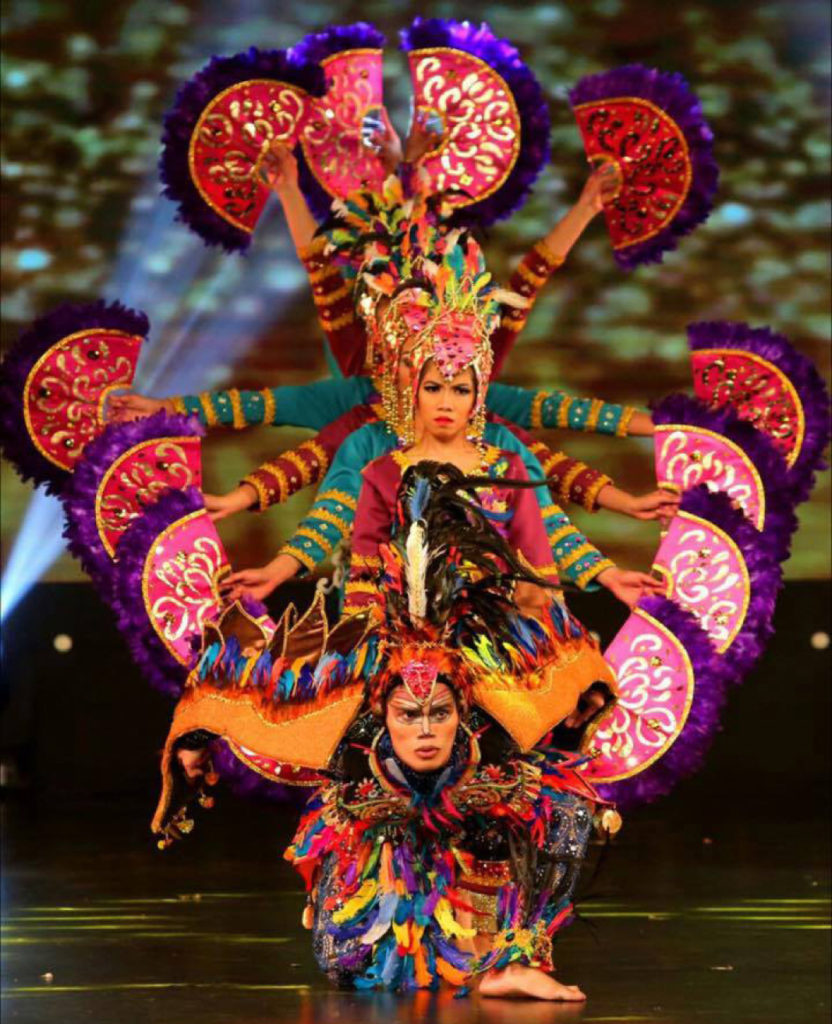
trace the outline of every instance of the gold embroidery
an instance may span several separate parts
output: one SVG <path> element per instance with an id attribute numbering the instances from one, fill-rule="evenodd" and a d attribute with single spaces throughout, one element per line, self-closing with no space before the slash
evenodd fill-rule
<path id="1" fill-rule="evenodd" d="M 624 408 L 620 419 L 616 429 L 616 436 L 622 437 L 627 436 L 630 422 L 637 411 L 636 407 L 628 407 L 630 406 Z"/>
<path id="2" fill-rule="evenodd" d="M 326 509 L 319 509 L 315 507 L 311 510 L 308 518 L 312 520 L 316 519 L 336 526 L 343 537 L 350 532 L 350 525 L 343 519 Z"/>
<path id="3" fill-rule="evenodd" d="M 550 459 L 544 464 L 544 471 L 548 477 L 549 476 L 553 475 L 554 468 L 561 463 L 565 461 L 569 461 L 569 457 L 564 453 L 559 451 L 552 454 Z"/>
<path id="4" fill-rule="evenodd" d="M 286 500 L 293 492 L 285 473 L 281 467 L 274 463 L 266 462 L 259 469 L 274 476 L 277 480 L 282 493 L 280 501 Z"/>
<path id="5" fill-rule="evenodd" d="M 612 478 L 601 474 L 586 490 L 583 500 L 583 506 L 587 511 L 594 512 L 598 512 L 598 507 L 596 504 L 597 496 L 604 487 L 612 483 Z"/>
<path id="6" fill-rule="evenodd" d="M 358 569 L 364 568 L 374 570 L 380 568 L 381 564 L 381 560 L 380 556 L 374 555 L 363 556 L 355 553 L 351 554 L 351 569 Z"/>
<path id="7" fill-rule="evenodd" d="M 615 563 L 608 559 L 602 559 L 600 562 L 596 563 L 581 573 L 575 580 L 577 586 L 582 589 L 593 579 L 606 569 L 615 567 Z"/>
<path id="8" fill-rule="evenodd" d="M 542 239 L 534 245 L 533 250 L 546 264 L 550 274 L 564 263 L 565 257 L 554 254 L 545 241 L 545 239 Z"/>
<path id="9" fill-rule="evenodd" d="M 318 531 L 311 527 L 301 526 L 295 531 L 295 537 L 305 537 L 315 542 L 322 548 L 326 555 L 331 555 L 333 550 L 333 545 L 331 541 Z"/>
<path id="10" fill-rule="evenodd" d="M 586 555 L 596 551 L 595 547 L 587 541 L 585 541 L 563 558 L 559 563 L 560 570 L 564 571 L 572 566 Z"/>
<path id="11" fill-rule="evenodd" d="M 351 310 L 346 312 L 342 315 L 328 322 L 324 316 L 323 321 L 323 326 L 326 331 L 337 331 L 347 326 L 354 321 L 354 315 Z"/>
<path id="12" fill-rule="evenodd" d="M 173 413 L 181 415 L 188 415 L 189 412 L 182 396 L 172 396 L 166 400 L 171 402 Z"/>
<path id="13" fill-rule="evenodd" d="M 197 397 L 206 420 L 207 426 L 216 426 L 219 422 L 217 414 L 210 397 L 211 392 L 202 392 Z"/>
<path id="14" fill-rule="evenodd" d="M 326 470 L 329 464 L 329 460 L 326 452 L 322 445 L 314 439 L 311 439 L 302 443 L 298 448 L 305 449 L 317 460 L 319 470 L 317 475 L 318 479 Z"/>
<path id="15" fill-rule="evenodd" d="M 531 429 L 541 429 L 543 425 L 542 420 L 542 407 L 545 400 L 550 397 L 550 393 L 542 390 L 536 393 L 532 402 L 530 418 Z"/>
<path id="16" fill-rule="evenodd" d="M 564 395 L 558 408 L 557 419 L 556 424 L 558 428 L 563 429 L 567 428 L 569 425 L 569 410 L 573 400 L 570 396 Z"/>
<path id="17" fill-rule="evenodd" d="M 273 425 L 276 417 L 276 400 L 274 392 L 271 388 L 266 388 L 261 391 L 263 397 L 264 407 L 263 423 Z"/>
<path id="18" fill-rule="evenodd" d="M 546 282 L 547 277 L 539 274 L 533 271 L 524 259 L 517 267 L 515 273 L 528 282 L 537 290 Z"/>
<path id="19" fill-rule="evenodd" d="M 250 485 L 257 492 L 258 500 L 257 510 L 263 512 L 271 504 L 265 483 L 257 476 L 257 470 L 253 473 L 246 476 L 242 479 L 241 483 Z"/>
<path id="20" fill-rule="evenodd" d="M 604 404 L 603 400 L 597 399 L 592 399 L 588 416 L 583 428 L 586 431 L 594 431 L 597 425 L 598 419 Z"/>
<path id="21" fill-rule="evenodd" d="M 338 490 L 329 490 L 318 495 L 317 501 L 329 500 L 339 502 L 354 512 L 358 506 L 355 499 L 346 492 Z"/>
<path id="22" fill-rule="evenodd" d="M 247 425 L 242 406 L 242 402 L 240 393 L 238 389 L 233 388 L 228 391 L 229 398 L 232 409 L 232 425 L 235 430 L 244 429 Z"/>
<path id="23" fill-rule="evenodd" d="M 302 484 L 305 487 L 311 483 L 311 473 L 310 468 L 301 455 L 296 451 L 291 450 L 283 453 L 281 457 L 293 465 L 300 473 Z"/>
<path id="24" fill-rule="evenodd" d="M 547 537 L 550 545 L 553 549 L 558 542 L 571 535 L 577 532 L 575 526 L 570 523 L 569 524 L 562 526 Z"/>
<path id="25" fill-rule="evenodd" d="M 558 491 L 562 503 L 565 504 L 571 500 L 571 487 L 577 477 L 586 469 L 585 465 L 581 463 L 577 463 L 564 475 L 559 484 Z"/>
<path id="26" fill-rule="evenodd" d="M 309 554 L 296 547 L 292 543 L 287 543 L 280 549 L 279 554 L 287 554 L 294 558 L 304 566 L 307 570 L 312 571 L 315 567 L 317 563 Z"/>
<path id="27" fill-rule="evenodd" d="M 323 294 L 314 294 L 314 299 L 316 307 L 326 307 L 334 304 L 352 294 L 352 286 L 348 283 L 344 283 L 341 287 L 337 288 L 330 292 Z"/>

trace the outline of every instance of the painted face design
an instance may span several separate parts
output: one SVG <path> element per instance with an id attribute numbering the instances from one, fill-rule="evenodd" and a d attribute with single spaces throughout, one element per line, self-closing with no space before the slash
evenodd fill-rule
<path id="1" fill-rule="evenodd" d="M 388 697 L 385 722 L 396 756 L 408 767 L 421 772 L 433 771 L 446 765 L 450 759 L 460 719 L 454 695 L 450 687 L 435 679 L 429 684 L 423 679 L 411 679 L 418 689 L 430 685 L 430 694 L 426 701 L 416 700 L 410 688 L 403 682 L 394 688 Z"/>

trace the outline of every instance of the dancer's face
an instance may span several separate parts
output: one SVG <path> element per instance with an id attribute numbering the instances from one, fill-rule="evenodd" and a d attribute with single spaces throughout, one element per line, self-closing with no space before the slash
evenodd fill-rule
<path id="1" fill-rule="evenodd" d="M 417 410 L 419 422 L 425 432 L 439 440 L 448 441 L 466 432 L 474 407 L 476 396 L 475 380 L 473 370 L 469 367 L 450 380 L 446 380 L 436 367 L 434 361 L 429 361 L 424 369 L 417 396 Z"/>
<path id="2" fill-rule="evenodd" d="M 453 694 L 449 687 L 438 682 L 428 705 L 419 705 L 411 696 L 403 685 L 397 686 L 388 698 L 386 712 L 386 724 L 396 756 L 407 766 L 417 771 L 426 772 L 443 767 L 450 759 L 459 722 L 459 714 Z"/>

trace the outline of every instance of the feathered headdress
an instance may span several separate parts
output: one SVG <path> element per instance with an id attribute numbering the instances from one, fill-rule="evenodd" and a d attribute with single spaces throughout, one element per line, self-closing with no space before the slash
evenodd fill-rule
<path id="1" fill-rule="evenodd" d="M 381 390 L 386 416 L 404 441 L 413 441 L 413 410 L 418 377 L 428 359 L 433 358 L 445 376 L 451 378 L 469 366 L 474 368 L 478 392 L 471 431 L 479 437 L 484 427 L 485 394 L 492 364 L 489 336 L 497 324 L 500 304 L 525 305 L 523 297 L 494 287 L 480 247 L 470 232 L 449 227 L 450 206 L 441 195 L 416 194 L 406 197 L 400 181 L 393 176 L 386 181 L 381 193 L 359 192 L 333 204 L 334 219 L 326 229 L 330 255 L 341 265 L 345 276 L 354 281 L 355 304 L 367 327 L 367 367 Z M 411 401 L 402 402 L 399 369 L 405 351 L 413 368 Z"/>

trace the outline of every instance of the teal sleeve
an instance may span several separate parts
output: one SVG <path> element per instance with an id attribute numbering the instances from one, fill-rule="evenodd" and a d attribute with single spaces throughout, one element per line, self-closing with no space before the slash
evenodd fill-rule
<path id="1" fill-rule="evenodd" d="M 177 400 L 188 414 L 196 415 L 205 426 L 221 425 L 231 427 L 243 427 L 263 424 L 309 428 L 318 431 L 355 406 L 365 402 L 374 389 L 370 379 L 363 377 L 324 380 L 304 385 L 290 385 L 258 390 L 227 390 L 180 396 Z"/>
<path id="2" fill-rule="evenodd" d="M 545 485 L 535 489 L 545 528 L 552 550 L 552 556 L 560 577 L 571 582 L 584 590 L 592 591 L 600 588 L 594 577 L 604 569 L 614 565 L 594 547 L 557 504 L 553 503 L 551 494 Z M 540 463 L 527 447 L 506 427 L 500 424 L 489 423 L 486 427 L 486 441 L 503 449 L 516 453 L 522 458 L 530 480 L 543 480 L 543 472 Z"/>
<path id="3" fill-rule="evenodd" d="M 526 429 L 569 429 L 583 432 L 588 431 L 611 435 L 623 433 L 622 426 L 626 426 L 625 414 L 628 410 L 625 406 L 587 397 L 574 397 L 561 390 L 545 391 L 495 383 L 489 386 L 486 403 L 490 411 Z"/>
<path id="4" fill-rule="evenodd" d="M 395 447 L 396 439 L 383 424 L 366 425 L 348 436 L 338 449 L 329 470 L 321 484 L 315 501 L 293 535 L 280 551 L 294 557 L 309 571 L 330 556 L 337 545 L 346 535 L 351 533 L 358 499 L 362 483 L 362 470 L 374 459 Z"/>

